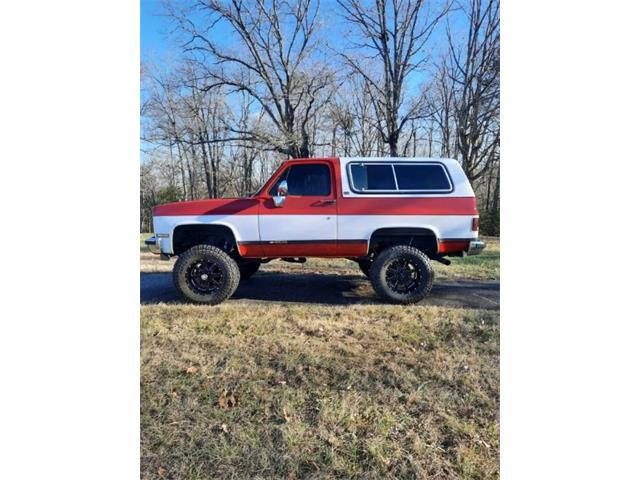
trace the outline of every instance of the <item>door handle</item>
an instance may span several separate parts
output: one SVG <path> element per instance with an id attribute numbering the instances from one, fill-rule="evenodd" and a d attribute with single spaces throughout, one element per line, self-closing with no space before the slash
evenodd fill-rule
<path id="1" fill-rule="evenodd" d="M 336 204 L 336 200 L 335 199 L 333 200 L 329 200 L 321 201 L 319 200 L 311 204 L 311 206 L 323 206 L 334 205 Z"/>

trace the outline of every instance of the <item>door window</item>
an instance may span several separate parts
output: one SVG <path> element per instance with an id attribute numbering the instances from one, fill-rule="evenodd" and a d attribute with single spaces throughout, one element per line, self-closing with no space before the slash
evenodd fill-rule
<path id="1" fill-rule="evenodd" d="M 277 186 L 282 180 L 286 180 L 288 185 L 288 194 L 299 196 L 327 196 L 331 194 L 331 187 L 330 170 L 327 164 L 299 164 L 290 166 L 270 189 L 269 195 L 276 196 Z"/>

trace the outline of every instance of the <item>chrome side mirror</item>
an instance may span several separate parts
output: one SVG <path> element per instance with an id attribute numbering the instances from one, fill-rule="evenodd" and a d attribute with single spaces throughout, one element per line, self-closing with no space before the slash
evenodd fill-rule
<path id="1" fill-rule="evenodd" d="M 284 206 L 285 200 L 288 193 L 288 185 L 286 180 L 282 180 L 277 187 L 277 196 L 273 197 L 274 205 L 276 208 L 280 208 Z"/>

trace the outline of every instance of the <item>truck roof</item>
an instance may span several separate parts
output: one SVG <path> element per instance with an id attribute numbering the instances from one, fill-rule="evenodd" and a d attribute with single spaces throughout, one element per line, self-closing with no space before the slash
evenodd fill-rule
<path id="1" fill-rule="evenodd" d="M 361 161 L 366 162 L 395 162 L 400 161 L 407 162 L 405 161 L 428 162 L 459 162 L 453 158 L 427 157 L 315 157 L 313 158 L 293 158 L 289 159 L 298 162 L 314 162 L 318 160 L 344 160 L 352 162 Z"/>
<path id="2" fill-rule="evenodd" d="M 342 163 L 355 162 L 394 162 L 398 161 L 407 162 L 440 162 L 448 166 L 454 164 L 459 166 L 460 164 L 458 160 L 449 158 L 429 157 L 319 157 L 315 158 L 294 158 L 284 161 L 308 162 L 312 162 L 320 160 L 337 160 Z"/>
<path id="3" fill-rule="evenodd" d="M 441 162 L 447 164 L 453 163 L 460 164 L 457 160 L 449 158 L 427 157 L 339 157 L 340 160 L 350 162 L 348 161 L 377 162 L 406 161 L 411 162 L 427 162 L 434 161 Z"/>

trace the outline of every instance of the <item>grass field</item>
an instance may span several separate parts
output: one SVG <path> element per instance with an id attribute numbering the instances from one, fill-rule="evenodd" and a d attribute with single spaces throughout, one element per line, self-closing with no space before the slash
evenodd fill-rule
<path id="1" fill-rule="evenodd" d="M 195 479 L 200 478 L 420 478 L 498 478 L 499 458 L 499 312 L 426 306 L 286 304 L 229 303 L 214 307 L 180 304 L 141 305 L 141 478 Z M 438 266 L 438 278 L 499 279 L 499 241 L 490 239 L 488 251 L 476 258 L 457 259 L 451 267 Z M 302 266 L 276 262 L 265 265 L 265 269 L 357 272 L 352 262 L 340 260 L 311 260 Z M 170 271 L 171 262 L 158 262 L 141 253 L 141 271 Z"/>

